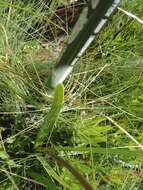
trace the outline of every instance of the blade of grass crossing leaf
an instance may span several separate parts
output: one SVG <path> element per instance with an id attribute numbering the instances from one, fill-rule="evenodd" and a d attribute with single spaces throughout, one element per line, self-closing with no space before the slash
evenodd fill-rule
<path id="1" fill-rule="evenodd" d="M 46 177 L 39 174 L 35 172 L 31 171 L 27 173 L 29 174 L 28 175 L 38 182 L 38 183 L 47 188 L 50 190 L 58 190 L 58 189 L 49 176 Z"/>
<path id="2" fill-rule="evenodd" d="M 65 167 L 69 172 L 71 172 L 72 175 L 78 180 L 85 190 L 94 190 L 93 188 L 83 175 L 80 174 L 77 169 L 76 169 L 67 161 L 58 156 L 57 155 L 50 152 L 47 153 L 51 156 L 52 160 L 53 159 L 60 165 Z"/>
<path id="3" fill-rule="evenodd" d="M 109 154 L 118 155 L 116 154 L 121 155 L 123 155 L 128 157 L 129 156 L 133 156 L 135 155 L 139 157 L 143 157 L 143 153 L 142 150 L 138 149 L 121 148 L 116 147 L 112 148 L 107 148 L 109 149 L 105 148 L 97 147 L 92 147 L 92 152 L 95 154 L 107 154 L 108 151 Z M 74 146 L 76 147 L 55 147 L 55 150 L 60 151 L 62 151 L 62 155 L 64 150 L 66 156 L 68 153 L 72 155 L 72 153 L 81 154 L 89 153 L 91 149 L 89 148 L 91 147 L 78 147 Z M 41 147 L 40 152 L 44 152 L 45 153 L 50 151 L 50 149 L 48 148 L 42 148 Z M 60 153 L 59 154 L 60 156 Z"/>
<path id="4" fill-rule="evenodd" d="M 45 158 L 41 157 L 42 156 L 37 156 L 37 158 L 40 162 L 48 174 L 50 176 L 56 180 L 58 183 L 59 181 L 59 185 L 60 184 L 64 187 L 70 189 L 70 188 L 64 181 L 53 169 L 48 163 Z"/>
<path id="5" fill-rule="evenodd" d="M 43 144 L 43 143 L 46 139 L 47 138 L 49 140 L 54 127 L 54 125 L 57 120 L 61 110 L 63 104 L 64 96 L 64 86 L 61 84 L 57 85 L 57 86 L 55 90 L 55 93 L 53 103 L 51 108 L 49 112 L 45 117 L 44 122 L 40 129 L 39 133 L 38 133 L 35 145 L 35 147 L 37 147 Z"/>

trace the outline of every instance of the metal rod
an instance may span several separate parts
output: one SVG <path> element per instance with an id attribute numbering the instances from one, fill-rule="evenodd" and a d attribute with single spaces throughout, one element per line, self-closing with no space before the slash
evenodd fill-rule
<path id="1" fill-rule="evenodd" d="M 71 35 L 68 40 L 66 48 L 65 48 L 60 57 L 52 73 L 51 79 L 50 82 L 50 86 L 54 88 L 57 84 L 62 83 L 66 78 L 72 71 L 74 66 L 75 65 L 86 50 L 96 38 L 98 34 L 103 28 L 106 23 L 107 23 L 108 19 L 113 13 L 116 9 L 118 5 L 120 2 L 120 0 L 91 0 L 85 7 L 81 13 L 79 18 L 75 26 L 72 31 Z"/>

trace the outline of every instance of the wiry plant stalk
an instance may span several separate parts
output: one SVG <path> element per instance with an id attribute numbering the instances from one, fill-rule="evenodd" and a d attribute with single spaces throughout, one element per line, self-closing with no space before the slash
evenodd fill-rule
<path id="1" fill-rule="evenodd" d="M 75 168 L 67 161 L 58 156 L 57 155 L 50 152 L 48 152 L 49 156 L 54 160 L 60 165 L 64 167 L 71 172 L 71 173 L 80 183 L 84 188 L 86 190 L 94 190 L 93 188 L 88 182 Z"/>

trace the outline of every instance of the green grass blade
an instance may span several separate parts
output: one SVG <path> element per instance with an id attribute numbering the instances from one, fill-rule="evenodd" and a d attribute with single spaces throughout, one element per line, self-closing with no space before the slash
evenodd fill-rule
<path id="1" fill-rule="evenodd" d="M 35 145 L 35 147 L 37 147 L 43 144 L 43 143 L 47 138 L 49 141 L 50 137 L 51 133 L 52 133 L 54 125 L 57 120 L 61 110 L 63 104 L 64 96 L 64 86 L 61 84 L 57 85 L 57 86 L 55 90 L 54 100 L 50 111 L 49 112 L 45 117 L 44 122 L 40 129 L 39 133 L 38 133 Z"/>
<path id="2" fill-rule="evenodd" d="M 141 158 L 143 157 L 143 151 L 139 149 L 135 149 L 123 148 L 110 148 L 106 149 L 108 148 L 96 147 L 92 147 L 92 151 L 95 154 L 107 154 L 107 150 L 109 154 L 118 155 L 124 155 L 125 157 L 134 156 L 136 155 L 137 156 Z M 82 154 L 89 153 L 91 150 L 91 148 L 89 147 L 80 147 L 74 146 L 76 147 L 55 147 L 55 150 L 65 152 L 65 154 L 69 152 L 76 152 L 77 154 L 80 153 L 84 153 Z M 41 148 L 40 152 L 44 152 L 45 153 L 50 151 L 50 149 L 45 148 Z"/>
<path id="3" fill-rule="evenodd" d="M 59 181 L 59 185 L 60 184 L 64 187 L 68 189 L 70 189 L 70 188 L 64 181 L 54 170 L 48 163 L 45 158 L 41 157 L 42 156 L 37 156 L 37 158 L 40 162 L 48 174 L 50 176 L 56 180 L 58 183 Z"/>
<path id="4" fill-rule="evenodd" d="M 36 172 L 31 171 L 27 173 L 29 174 L 28 175 L 38 182 L 40 184 L 50 190 L 58 190 L 58 189 L 55 184 L 48 175 L 47 177 L 41 175 L 41 174 L 36 173 Z"/>

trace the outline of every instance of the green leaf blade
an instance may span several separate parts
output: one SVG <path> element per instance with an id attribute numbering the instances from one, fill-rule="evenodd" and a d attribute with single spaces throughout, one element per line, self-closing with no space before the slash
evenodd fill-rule
<path id="1" fill-rule="evenodd" d="M 54 179 L 60 184 L 64 187 L 68 189 L 70 188 L 65 182 L 62 178 L 63 177 L 59 176 L 49 164 L 45 158 L 40 156 L 37 156 L 37 158 L 40 162 L 43 167 L 49 176 L 50 176 Z"/>
<path id="2" fill-rule="evenodd" d="M 29 171 L 31 172 L 28 172 L 28 175 L 38 182 L 40 184 L 50 190 L 58 190 L 58 189 L 52 180 L 49 176 L 46 177 L 37 173 L 33 171 Z"/>
<path id="3" fill-rule="evenodd" d="M 64 86 L 61 84 L 57 85 L 57 86 L 55 90 L 55 93 L 53 103 L 49 112 L 45 117 L 43 125 L 42 125 L 40 130 L 37 136 L 36 143 L 35 142 L 35 147 L 37 147 L 43 144 L 43 143 L 46 139 L 48 136 L 48 140 L 49 140 L 55 124 L 59 116 L 60 112 L 62 108 L 64 97 Z"/>

